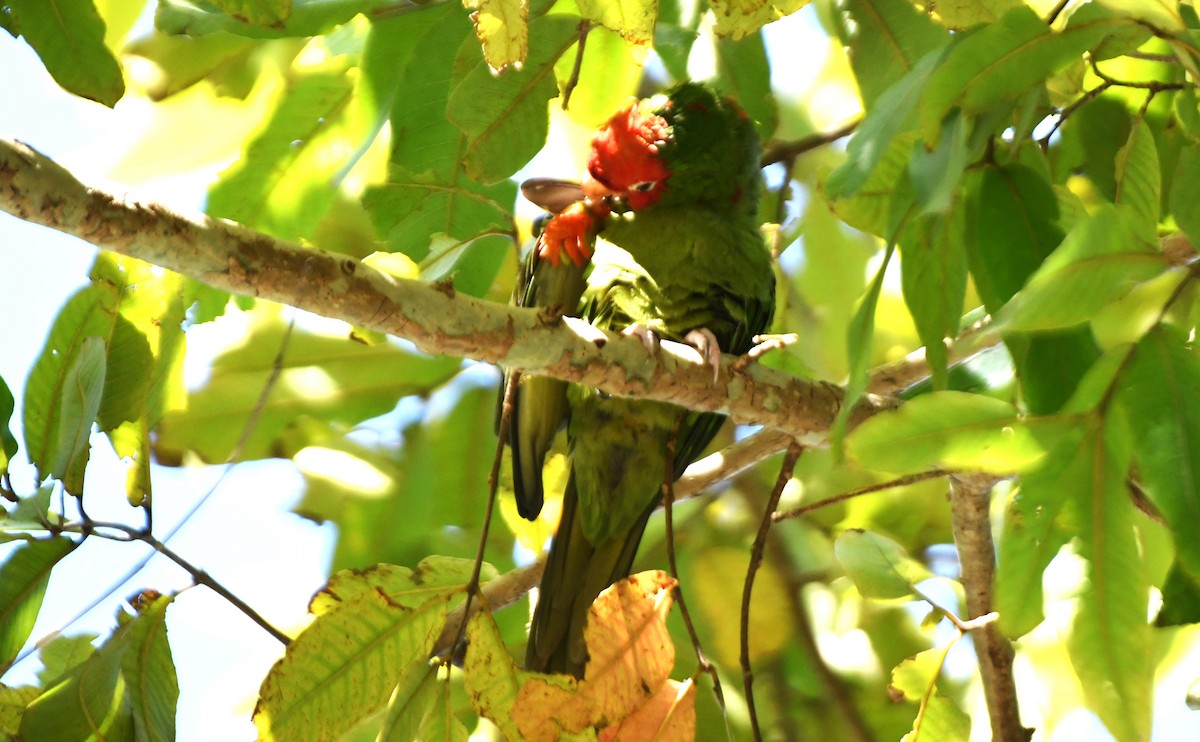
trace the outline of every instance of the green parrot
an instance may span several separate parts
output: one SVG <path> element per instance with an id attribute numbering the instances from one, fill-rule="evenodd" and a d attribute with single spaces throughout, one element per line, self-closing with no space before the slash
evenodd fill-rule
<path id="1" fill-rule="evenodd" d="M 562 250 L 585 257 L 595 247 L 584 286 L 583 262 L 557 260 L 551 288 L 542 287 L 535 269 L 517 301 L 529 306 L 565 301 L 581 289 L 576 314 L 597 327 L 639 336 L 653 352 L 660 338 L 693 344 L 716 372 L 721 352 L 741 354 L 751 349 L 755 335 L 768 331 L 774 307 L 774 276 L 770 258 L 757 224 L 760 146 L 753 122 L 738 105 L 701 84 L 684 83 L 661 95 L 638 101 L 616 114 L 594 135 L 579 200 L 550 220 L 543 256 Z M 560 524 L 551 545 L 532 621 L 526 661 L 527 669 L 583 676 L 588 656 L 583 636 L 589 606 L 604 588 L 628 575 L 647 520 L 660 503 L 671 433 L 682 414 L 671 470 L 675 478 L 705 449 L 725 419 L 722 415 L 687 412 L 670 404 L 612 396 L 585 386 L 527 380 L 515 395 L 511 426 L 514 488 L 522 515 L 534 519 L 542 505 L 541 467 L 555 433 L 566 422 L 570 465 Z"/>

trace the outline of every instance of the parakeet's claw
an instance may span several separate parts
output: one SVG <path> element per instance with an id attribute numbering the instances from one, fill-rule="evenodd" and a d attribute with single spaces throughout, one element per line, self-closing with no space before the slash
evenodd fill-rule
<path id="1" fill-rule="evenodd" d="M 654 355 L 658 352 L 659 346 L 659 337 L 657 333 L 646 325 L 639 323 L 634 323 L 625 328 L 621 334 L 627 336 L 631 336 L 638 337 L 642 342 L 648 354 Z"/>
<path id="2" fill-rule="evenodd" d="M 799 336 L 795 333 L 772 335 L 754 335 L 753 340 L 755 345 L 748 351 L 737 359 L 733 365 L 733 371 L 743 372 L 751 363 L 756 361 L 768 352 L 781 349 L 797 341 Z"/>
<path id="3" fill-rule="evenodd" d="M 718 379 L 722 352 L 718 341 L 714 334 L 707 328 L 698 328 L 687 333 L 684 338 L 686 342 L 694 347 L 701 355 L 712 369 L 714 384 Z"/>
<path id="4" fill-rule="evenodd" d="M 561 212 L 555 215 L 546 223 L 538 241 L 539 256 L 557 266 L 565 253 L 568 259 L 576 265 L 583 267 L 591 257 L 591 239 L 597 227 L 595 218 L 585 203 L 579 202 L 571 205 Z"/>
<path id="5" fill-rule="evenodd" d="M 566 313 L 565 307 L 560 303 L 556 303 L 545 306 L 539 310 L 537 321 L 540 326 L 549 327 L 557 326 L 562 320 Z"/>

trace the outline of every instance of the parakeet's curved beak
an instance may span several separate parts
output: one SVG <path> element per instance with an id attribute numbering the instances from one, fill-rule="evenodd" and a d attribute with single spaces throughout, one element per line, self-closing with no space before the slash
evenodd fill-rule
<path id="1" fill-rule="evenodd" d="M 588 202 L 598 207 L 602 206 L 607 210 L 622 213 L 626 211 L 625 194 L 615 190 L 597 178 L 589 171 L 585 175 L 580 185 L 584 195 Z"/>

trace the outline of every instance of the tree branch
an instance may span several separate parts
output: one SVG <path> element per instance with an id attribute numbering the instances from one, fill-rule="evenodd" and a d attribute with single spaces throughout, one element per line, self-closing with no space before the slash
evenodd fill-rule
<path id="1" fill-rule="evenodd" d="M 450 287 L 386 275 L 349 257 L 278 240 L 225 220 L 180 214 L 157 204 L 135 202 L 86 186 L 54 162 L 22 143 L 0 139 L 0 211 L 81 238 L 96 246 L 167 268 L 232 293 L 268 299 L 407 339 L 425 352 L 470 358 L 596 387 L 613 394 L 665 401 L 693 410 L 727 413 L 735 422 L 766 425 L 809 445 L 821 444 L 841 404 L 842 392 L 837 386 L 805 380 L 755 364 L 735 371 L 732 357 L 725 356 L 715 385 L 709 367 L 691 347 L 666 342 L 657 357 L 648 356 L 639 340 L 601 331 L 574 317 L 548 323 L 535 309 L 520 309 L 458 294 Z M 851 421 L 862 420 L 886 405 L 874 396 L 859 403 Z"/>
<path id="2" fill-rule="evenodd" d="M 995 555 L 989 515 L 990 495 L 995 480 L 989 476 L 958 473 L 950 477 L 952 529 L 961 565 L 961 581 L 965 591 L 968 617 L 972 620 L 992 613 L 992 586 L 994 581 Z M 992 621 L 971 632 L 980 666 L 983 688 L 990 719 L 993 739 L 1008 742 L 1023 742 L 1030 739 L 1033 731 L 1021 725 L 1013 669 L 1014 649 Z"/>

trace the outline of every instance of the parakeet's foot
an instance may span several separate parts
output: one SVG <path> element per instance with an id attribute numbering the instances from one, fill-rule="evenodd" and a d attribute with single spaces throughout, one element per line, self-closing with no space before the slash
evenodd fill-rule
<path id="1" fill-rule="evenodd" d="M 781 349 L 797 341 L 799 336 L 795 333 L 772 335 L 755 335 L 753 339 L 755 345 L 748 351 L 737 359 L 733 365 L 733 369 L 738 372 L 744 371 L 751 363 L 756 361 L 768 352 Z"/>
<path id="2" fill-rule="evenodd" d="M 659 348 L 659 337 L 657 333 L 646 325 L 641 323 L 634 323 L 622 330 L 621 334 L 625 336 L 631 336 L 639 338 L 649 354 L 653 355 L 657 353 Z"/>
<path id="3" fill-rule="evenodd" d="M 683 339 L 698 351 L 712 369 L 714 383 L 718 380 L 722 351 L 715 335 L 708 328 L 699 328 L 688 332 Z"/>
<path id="4" fill-rule="evenodd" d="M 561 212 L 553 216 L 545 226 L 538 240 L 538 248 L 540 256 L 557 266 L 565 253 L 568 259 L 576 265 L 583 267 L 591 257 L 591 238 L 596 230 L 596 219 L 585 203 L 579 202 L 571 205 Z"/>

